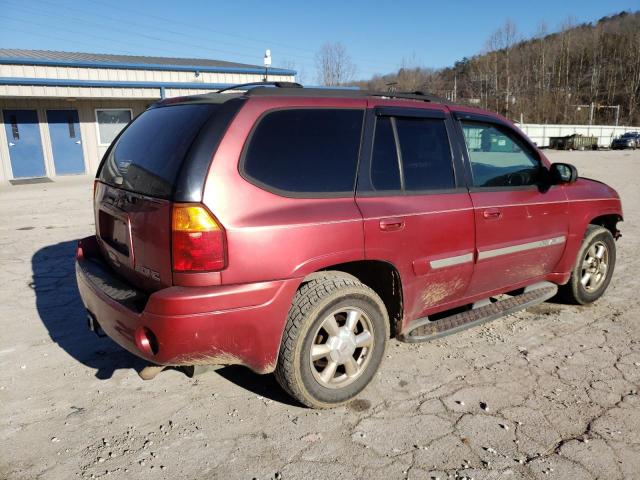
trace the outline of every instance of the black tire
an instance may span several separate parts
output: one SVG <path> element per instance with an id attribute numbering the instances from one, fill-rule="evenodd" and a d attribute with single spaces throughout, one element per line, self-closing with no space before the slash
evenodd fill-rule
<path id="1" fill-rule="evenodd" d="M 589 225 L 587 229 L 581 246 L 578 252 L 575 264 L 569 282 L 565 285 L 561 286 L 559 290 L 559 298 L 569 303 L 583 305 L 589 304 L 595 301 L 603 295 L 609 285 L 615 267 L 616 257 L 616 248 L 615 241 L 610 231 L 601 226 L 595 225 Z M 591 247 L 602 244 L 606 246 L 608 255 L 606 272 L 594 288 L 589 289 L 581 281 L 583 277 L 583 263 Z"/>
<path id="2" fill-rule="evenodd" d="M 280 386 L 301 403 L 312 408 L 330 408 L 351 401 L 371 382 L 382 361 L 390 333 L 388 315 L 383 302 L 374 291 L 360 282 L 354 276 L 331 273 L 325 276 L 314 278 L 301 286 L 294 297 L 288 316 L 280 348 L 278 361 L 275 371 L 275 376 Z M 326 319 L 342 308 L 356 309 L 361 312 L 360 318 L 365 318 L 371 329 L 372 346 L 358 350 L 351 355 L 361 355 L 362 363 L 358 374 L 347 386 L 328 388 L 317 379 L 318 373 L 311 358 L 311 350 L 317 340 Z"/>

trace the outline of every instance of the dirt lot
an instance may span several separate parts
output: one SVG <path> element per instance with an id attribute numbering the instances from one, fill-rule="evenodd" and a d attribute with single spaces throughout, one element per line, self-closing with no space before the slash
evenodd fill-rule
<path id="1" fill-rule="evenodd" d="M 154 478 L 294 479 L 359 478 L 603 478 L 640 478 L 640 302 L 638 272 L 640 265 L 640 152 L 548 152 L 553 160 L 573 162 L 583 175 L 606 181 L 620 191 L 626 213 L 615 276 L 606 296 L 593 307 L 583 308 L 548 303 L 428 345 L 408 345 L 392 341 L 377 381 L 357 401 L 346 407 L 319 412 L 293 405 L 270 376 L 260 377 L 238 367 L 221 368 L 191 379 L 177 371 L 165 371 L 152 382 L 142 382 L 135 371 L 141 363 L 108 339 L 97 339 L 86 330 L 85 317 L 75 284 L 73 261 L 75 239 L 93 233 L 90 178 L 78 178 L 49 184 L 2 188 L 0 198 L 0 478 Z"/>

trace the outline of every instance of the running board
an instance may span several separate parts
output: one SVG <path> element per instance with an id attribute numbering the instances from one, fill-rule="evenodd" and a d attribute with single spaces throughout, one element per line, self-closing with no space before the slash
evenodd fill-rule
<path id="1" fill-rule="evenodd" d="M 527 287 L 519 294 L 504 300 L 493 302 L 489 299 L 476 302 L 470 310 L 437 320 L 431 320 L 427 317 L 414 322 L 407 331 L 401 333 L 398 339 L 404 342 L 411 343 L 423 342 L 432 340 L 467 329 L 535 305 L 543 302 L 554 296 L 558 289 L 557 285 L 549 282 L 540 282 Z"/>

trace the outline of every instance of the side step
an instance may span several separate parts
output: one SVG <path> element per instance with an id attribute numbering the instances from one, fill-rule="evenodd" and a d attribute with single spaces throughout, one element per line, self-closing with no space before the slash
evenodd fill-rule
<path id="1" fill-rule="evenodd" d="M 557 293 L 558 286 L 549 282 L 541 282 L 526 287 L 522 293 L 503 300 L 492 303 L 489 298 L 474 304 L 471 310 L 456 314 L 437 320 L 431 320 L 427 317 L 415 321 L 408 330 L 399 334 L 399 340 L 409 343 L 415 343 L 429 341 L 473 327 L 546 301 Z"/>

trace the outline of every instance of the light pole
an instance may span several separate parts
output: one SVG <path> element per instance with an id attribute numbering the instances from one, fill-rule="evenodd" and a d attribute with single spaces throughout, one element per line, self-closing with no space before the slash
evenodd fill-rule
<path id="1" fill-rule="evenodd" d="M 264 55 L 263 62 L 265 69 L 264 79 L 263 79 L 265 82 L 268 81 L 268 70 L 271 65 L 272 61 L 271 56 L 271 50 L 267 48 Z"/>

